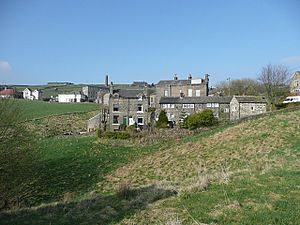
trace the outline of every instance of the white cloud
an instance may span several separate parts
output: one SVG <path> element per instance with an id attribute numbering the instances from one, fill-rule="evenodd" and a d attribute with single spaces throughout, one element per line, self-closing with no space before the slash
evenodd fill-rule
<path id="1" fill-rule="evenodd" d="M 0 73 L 7 73 L 11 71 L 12 69 L 12 68 L 8 62 L 4 61 L 0 61 Z"/>

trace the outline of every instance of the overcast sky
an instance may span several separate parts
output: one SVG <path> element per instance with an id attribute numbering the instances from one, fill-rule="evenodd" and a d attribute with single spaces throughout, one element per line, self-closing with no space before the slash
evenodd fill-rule
<path id="1" fill-rule="evenodd" d="M 49 81 L 68 81 L 78 83 L 103 83 L 105 73 L 109 74 L 110 80 L 116 83 L 130 83 L 134 81 L 145 81 L 156 83 L 162 79 L 171 79 L 176 72 L 180 78 L 185 80 L 190 72 L 195 77 L 202 77 L 207 73 L 211 75 L 210 80 L 212 85 L 229 77 L 233 79 L 242 78 L 256 78 L 262 67 L 268 63 L 288 65 L 292 72 L 300 69 L 300 0 L 228 0 L 224 1 L 178 0 L 109 0 L 105 1 L 81 0 L 0 0 L 0 84 L 44 84 Z"/>

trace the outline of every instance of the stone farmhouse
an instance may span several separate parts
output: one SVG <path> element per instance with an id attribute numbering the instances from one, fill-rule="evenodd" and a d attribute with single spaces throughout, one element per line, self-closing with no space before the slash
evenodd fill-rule
<path id="1" fill-rule="evenodd" d="M 186 80 L 179 80 L 175 73 L 173 80 L 161 80 L 155 85 L 153 94 L 150 92 L 148 86 L 141 88 L 133 89 L 125 88 L 121 89 L 114 88 L 113 84 L 109 85 L 109 89 L 99 94 L 98 102 L 102 105 L 102 112 L 92 118 L 88 122 L 88 132 L 96 129 L 105 127 L 105 130 L 114 131 L 120 130 L 124 127 L 136 124 L 141 128 L 149 125 L 152 119 L 157 119 L 161 110 L 165 110 L 169 121 L 176 125 L 186 116 L 205 109 L 211 109 L 216 117 L 220 120 L 235 120 L 254 115 L 266 112 L 267 106 L 266 100 L 260 97 L 252 96 L 208 96 L 209 86 L 209 79 L 207 74 L 202 78 L 193 79 L 191 74 Z"/>
<path id="2" fill-rule="evenodd" d="M 128 126 L 132 125 L 136 123 L 139 127 L 148 124 L 148 117 L 149 99 L 147 93 L 147 88 L 140 90 L 121 90 L 119 89 L 115 90 L 111 87 L 109 97 L 109 110 L 110 114 L 109 121 L 109 129 L 112 131 L 119 130 L 121 125 Z"/>
<path id="3" fill-rule="evenodd" d="M 182 119 L 187 116 L 205 109 L 211 109 L 214 113 L 215 117 L 221 120 L 230 120 L 230 102 L 232 97 L 205 96 L 202 97 L 162 97 L 159 102 L 160 106 L 160 110 L 165 110 L 167 114 L 168 120 L 176 124 Z"/>
<path id="4" fill-rule="evenodd" d="M 290 83 L 290 92 L 295 95 L 300 96 L 300 71 L 296 71 L 293 76 Z"/>
<path id="5" fill-rule="evenodd" d="M 206 74 L 204 79 L 199 78 L 193 79 L 191 74 L 189 74 L 188 78 L 184 80 L 179 80 L 176 73 L 174 76 L 173 80 L 162 80 L 158 82 L 155 86 L 155 93 L 150 96 L 150 106 L 155 108 L 159 108 L 159 103 L 161 98 L 164 97 L 199 97 L 208 96 L 208 89 L 209 91 L 208 85 L 209 83 L 208 74 Z"/>

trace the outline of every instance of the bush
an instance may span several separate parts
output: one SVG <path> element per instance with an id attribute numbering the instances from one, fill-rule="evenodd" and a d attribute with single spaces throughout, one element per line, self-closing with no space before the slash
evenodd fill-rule
<path id="1" fill-rule="evenodd" d="M 126 128 L 126 132 L 127 131 L 130 133 L 136 133 L 137 131 L 137 127 L 136 123 L 132 125 L 131 125 Z"/>
<path id="2" fill-rule="evenodd" d="M 111 139 L 126 139 L 130 138 L 130 134 L 128 132 L 124 131 L 120 132 L 105 132 L 103 135 L 104 138 Z"/>
<path id="3" fill-rule="evenodd" d="M 182 127 L 186 127 L 191 130 L 204 126 L 206 126 L 205 127 L 214 125 L 216 123 L 216 119 L 213 114 L 213 111 L 208 109 L 206 109 L 198 113 L 193 114 L 190 116 L 186 117 L 183 123 L 184 123 L 184 126 Z"/>
<path id="4" fill-rule="evenodd" d="M 103 133 L 104 133 L 102 129 L 98 128 L 96 131 L 96 134 L 98 138 L 102 138 L 103 137 Z"/>
<path id="5" fill-rule="evenodd" d="M 168 126 L 168 119 L 165 111 L 163 110 L 161 110 L 159 115 L 158 120 L 156 123 L 156 127 L 159 128 L 167 128 Z"/>

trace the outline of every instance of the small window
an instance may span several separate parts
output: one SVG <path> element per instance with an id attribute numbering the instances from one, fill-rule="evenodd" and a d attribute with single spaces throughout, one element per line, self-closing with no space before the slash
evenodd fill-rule
<path id="1" fill-rule="evenodd" d="M 170 108 L 174 108 L 175 107 L 174 104 L 170 104 Z"/>
<path id="2" fill-rule="evenodd" d="M 151 103 L 155 102 L 154 101 L 154 97 L 151 97 L 150 100 Z"/>
<path id="3" fill-rule="evenodd" d="M 119 124 L 119 116 L 118 115 L 114 115 L 113 118 L 113 124 Z"/>
<path id="4" fill-rule="evenodd" d="M 212 107 L 211 103 L 207 103 L 207 108 L 211 108 Z"/>
<path id="5" fill-rule="evenodd" d="M 224 111 L 225 113 L 229 113 L 229 108 L 225 108 Z"/>
<path id="6" fill-rule="evenodd" d="M 138 104 L 137 111 L 139 112 L 143 112 L 143 105 L 142 104 Z"/>
<path id="7" fill-rule="evenodd" d="M 164 96 L 167 97 L 169 96 L 169 94 L 168 90 L 165 90 L 164 92 Z"/>
<path id="8" fill-rule="evenodd" d="M 119 110 L 119 105 L 115 105 L 117 104 L 113 105 L 113 110 L 114 112 L 118 112 Z"/>
<path id="9" fill-rule="evenodd" d="M 188 89 L 188 97 L 192 97 L 192 92 L 193 90 L 192 89 Z"/>
<path id="10" fill-rule="evenodd" d="M 143 125 L 143 117 L 138 117 L 137 120 L 137 124 L 139 125 Z"/>
<path id="11" fill-rule="evenodd" d="M 252 106 L 251 109 L 253 111 L 256 109 Z"/>
<path id="12" fill-rule="evenodd" d="M 196 97 L 200 97 L 200 90 L 196 90 Z"/>

